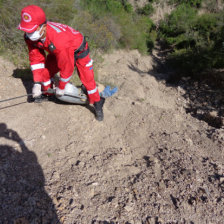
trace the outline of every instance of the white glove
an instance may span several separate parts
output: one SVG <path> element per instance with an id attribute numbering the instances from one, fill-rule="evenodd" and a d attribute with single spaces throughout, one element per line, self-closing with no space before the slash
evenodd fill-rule
<path id="1" fill-rule="evenodd" d="M 33 98 L 35 98 L 41 96 L 42 92 L 41 91 L 41 84 L 34 84 L 33 89 L 32 87 L 32 92 Z"/>
<path id="2" fill-rule="evenodd" d="M 64 95 L 65 91 L 63 88 L 63 90 L 57 87 L 56 88 L 56 95 L 59 96 L 59 97 Z"/>

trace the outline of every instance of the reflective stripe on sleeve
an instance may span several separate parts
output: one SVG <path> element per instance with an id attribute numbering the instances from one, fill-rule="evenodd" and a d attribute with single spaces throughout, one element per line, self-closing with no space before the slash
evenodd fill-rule
<path id="1" fill-rule="evenodd" d="M 60 29 L 52 24 L 48 23 L 54 30 L 58 33 L 62 32 Z"/>
<path id="2" fill-rule="evenodd" d="M 64 82 L 68 82 L 71 78 L 73 76 L 68 77 L 67 79 L 63 78 L 60 77 L 60 81 Z"/>
<path id="3" fill-rule="evenodd" d="M 89 67 L 93 65 L 93 60 L 91 59 L 92 60 L 87 63 L 89 64 L 86 64 L 86 67 Z"/>
<path id="4" fill-rule="evenodd" d="M 87 91 L 89 95 L 90 94 L 94 94 L 93 93 L 97 92 L 98 88 L 96 87 L 95 89 Z"/>
<path id="5" fill-rule="evenodd" d="M 45 64 L 44 63 L 41 63 L 37 64 L 31 65 L 31 71 L 38 70 L 36 69 L 41 69 L 45 68 Z"/>
<path id="6" fill-rule="evenodd" d="M 47 86 L 51 84 L 51 80 L 49 80 L 45 82 L 42 82 L 42 85 Z"/>

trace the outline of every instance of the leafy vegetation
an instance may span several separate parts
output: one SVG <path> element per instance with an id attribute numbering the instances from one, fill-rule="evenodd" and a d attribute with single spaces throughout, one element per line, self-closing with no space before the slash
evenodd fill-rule
<path id="1" fill-rule="evenodd" d="M 81 31 L 85 35 L 89 37 L 89 41 L 92 52 L 96 49 L 105 52 L 111 49 L 123 47 L 130 49 L 138 49 L 141 53 L 146 53 L 152 49 L 156 37 L 153 23 L 148 16 L 134 12 L 132 5 L 126 0 L 61 0 L 30 0 L 29 4 L 36 4 L 43 8 L 46 13 L 48 20 L 67 24 Z M 27 5 L 27 2 L 20 0 L 10 1 L 12 0 L 0 0 L 0 18 L 1 22 L 0 41 L 0 51 L 6 55 L 18 66 L 23 66 L 28 67 L 27 49 L 26 49 L 23 38 L 23 33 L 16 28 L 20 21 L 20 10 Z"/>
<path id="2" fill-rule="evenodd" d="M 149 43 L 153 43 L 153 32 L 154 26 L 152 20 L 148 17 L 144 15 L 139 15 L 133 11 L 132 7 L 127 1 L 111 0 L 83 0 L 82 3 L 83 8 L 87 9 L 89 14 L 91 14 L 94 24 L 100 23 L 106 25 L 107 30 L 109 31 L 111 39 L 110 43 L 113 42 L 112 47 L 123 47 L 131 49 L 138 49 L 140 52 L 145 53 L 153 48 L 151 46 Z M 100 42 L 104 43 L 105 39 L 103 35 Z M 85 27 L 88 27 L 88 24 L 85 24 Z"/>
<path id="3" fill-rule="evenodd" d="M 223 12 L 217 13 L 209 13 L 199 14 L 196 9 L 187 4 L 181 4 L 169 15 L 165 19 L 160 25 L 160 38 L 163 42 L 166 48 L 172 50 L 168 58 L 171 65 L 179 71 L 183 72 L 192 73 L 196 73 L 207 69 L 216 68 L 220 68 L 224 66 L 223 47 L 222 48 L 223 36 L 224 20 L 224 16 Z"/>
<path id="4" fill-rule="evenodd" d="M 187 4 L 191 6 L 199 8 L 201 5 L 203 0 L 170 0 L 169 2 L 172 4 L 179 4 L 177 5 L 183 4 Z"/>
<path id="5" fill-rule="evenodd" d="M 37 4 L 45 10 L 48 20 L 67 24 L 82 32 L 85 35 L 89 37 L 89 41 L 92 54 L 96 56 L 95 61 L 101 61 L 100 57 L 95 54 L 99 51 L 104 52 L 117 48 L 136 49 L 145 54 L 152 51 L 156 39 L 160 40 L 165 48 L 169 50 L 168 61 L 177 71 L 184 72 L 196 73 L 203 70 L 213 68 L 222 68 L 224 65 L 223 49 L 224 23 L 224 13 L 217 4 L 215 0 L 166 0 L 167 2 L 176 6 L 170 15 L 166 15 L 164 20 L 156 28 L 150 17 L 155 10 L 153 6 L 161 0 L 148 0 L 144 6 L 134 9 L 128 0 L 30 0 L 29 4 Z M 0 0 L 0 53 L 7 55 L 17 66 L 28 67 L 27 49 L 23 39 L 23 33 L 16 28 L 20 21 L 20 10 L 28 4 L 22 0 Z"/>
<path id="6" fill-rule="evenodd" d="M 140 8 L 137 9 L 137 12 L 138 14 L 147 15 L 145 16 L 150 15 L 154 12 L 154 9 L 152 3 L 147 3 L 144 7 Z"/>

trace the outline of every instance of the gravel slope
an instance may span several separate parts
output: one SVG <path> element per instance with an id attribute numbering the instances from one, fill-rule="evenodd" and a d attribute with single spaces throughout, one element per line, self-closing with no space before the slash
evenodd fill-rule
<path id="1" fill-rule="evenodd" d="M 189 102 L 184 96 L 186 90 L 166 85 L 164 81 L 157 81 L 156 77 L 161 75 L 151 71 L 155 64 L 150 56 L 142 56 L 136 51 L 117 51 L 109 55 L 104 55 L 104 61 L 99 72 L 99 79 L 101 83 L 118 86 L 119 91 L 112 97 L 106 100 L 104 108 L 105 118 L 104 122 L 97 122 L 91 109 L 83 106 L 62 104 L 51 102 L 45 102 L 41 104 L 28 103 L 26 98 L 0 103 L 0 223 L 63 223 L 67 224 L 78 223 L 129 223 L 133 224 L 170 223 L 223 223 L 224 189 L 224 133 L 223 128 L 216 129 L 186 112 L 186 106 Z M 1 58 L 0 63 L 0 100 L 25 94 L 30 85 L 29 81 L 23 81 L 12 77 L 14 66 Z"/>

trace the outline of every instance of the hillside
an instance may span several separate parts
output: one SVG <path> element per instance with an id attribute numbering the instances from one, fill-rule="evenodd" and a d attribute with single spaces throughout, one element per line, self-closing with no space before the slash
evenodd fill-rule
<path id="1" fill-rule="evenodd" d="M 120 223 L 143 224 L 160 223 L 223 223 L 224 189 L 224 130 L 222 124 L 217 128 L 193 115 L 188 110 L 190 101 L 188 89 L 189 80 L 183 78 L 176 86 L 168 84 L 167 75 L 156 69 L 155 57 L 159 57 L 154 51 L 154 56 L 142 56 L 136 51 L 116 51 L 108 55 L 104 55 L 104 61 L 99 70 L 99 82 L 118 85 L 118 93 L 112 97 L 107 99 L 104 107 L 105 117 L 104 122 L 97 122 L 89 107 L 48 102 L 40 104 L 28 103 L 26 97 L 0 104 L 0 207 L 0 223 L 62 223 L 66 224 L 77 223 Z M 31 92 L 31 82 L 12 77 L 15 67 L 9 62 L 0 58 L 0 100 L 18 96 Z"/>

